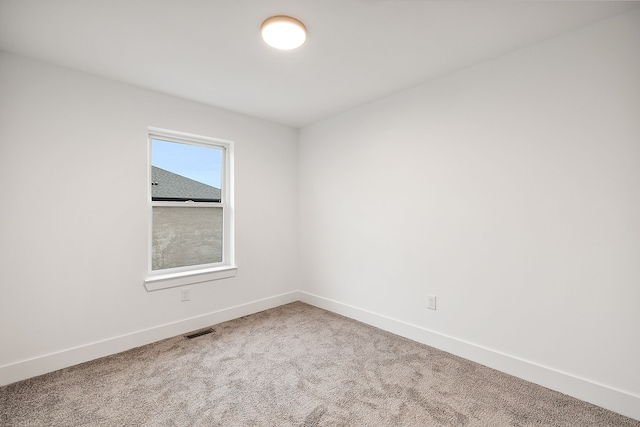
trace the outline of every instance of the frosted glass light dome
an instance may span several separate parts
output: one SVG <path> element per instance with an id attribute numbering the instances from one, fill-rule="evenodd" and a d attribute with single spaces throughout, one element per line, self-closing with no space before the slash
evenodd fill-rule
<path id="1" fill-rule="evenodd" d="M 302 22 L 289 16 L 280 15 L 268 18 L 261 24 L 261 34 L 264 41 L 269 45 L 275 48 L 283 50 L 290 50 L 301 46 L 306 40 L 306 28 Z"/>

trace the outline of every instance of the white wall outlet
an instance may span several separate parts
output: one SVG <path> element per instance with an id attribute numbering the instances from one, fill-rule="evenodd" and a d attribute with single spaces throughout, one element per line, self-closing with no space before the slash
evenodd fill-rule
<path id="1" fill-rule="evenodd" d="M 427 308 L 432 310 L 436 310 L 436 296 L 432 295 L 427 295 Z"/>
<path id="2" fill-rule="evenodd" d="M 182 290 L 181 291 L 181 301 L 184 302 L 189 301 L 190 299 L 190 289 L 184 289 Z"/>

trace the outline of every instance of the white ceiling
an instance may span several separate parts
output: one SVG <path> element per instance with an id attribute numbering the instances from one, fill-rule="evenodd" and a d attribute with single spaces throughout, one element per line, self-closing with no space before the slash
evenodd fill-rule
<path id="1" fill-rule="evenodd" d="M 283 124 L 300 127 L 404 89 L 506 53 L 639 7 L 637 1 L 526 1 L 334 0 L 0 0 L 0 49 L 16 53 Z M 287 14 L 302 20 L 308 28 L 309 41 L 297 50 L 285 52 L 271 49 L 258 37 L 261 21 L 274 14 Z"/>

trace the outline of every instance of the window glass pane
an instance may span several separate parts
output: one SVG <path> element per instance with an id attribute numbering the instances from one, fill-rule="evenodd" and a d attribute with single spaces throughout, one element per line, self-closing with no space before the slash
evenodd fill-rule
<path id="1" fill-rule="evenodd" d="M 156 201 L 184 201 L 188 200 L 217 202 L 221 201 L 222 149 L 213 147 L 208 147 L 171 142 L 156 139 L 152 139 L 151 155 L 152 175 L 152 199 Z"/>
<path id="2" fill-rule="evenodd" d="M 152 257 L 152 270 L 156 270 L 222 262 L 223 242 L 223 207 L 179 207 L 153 206 Z"/>

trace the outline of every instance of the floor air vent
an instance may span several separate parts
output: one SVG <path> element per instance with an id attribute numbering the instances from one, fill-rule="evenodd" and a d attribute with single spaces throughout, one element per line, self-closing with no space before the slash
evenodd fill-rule
<path id="1" fill-rule="evenodd" d="M 184 335 L 185 338 L 190 339 L 213 333 L 215 331 L 211 328 L 208 328 L 200 330 Z"/>

